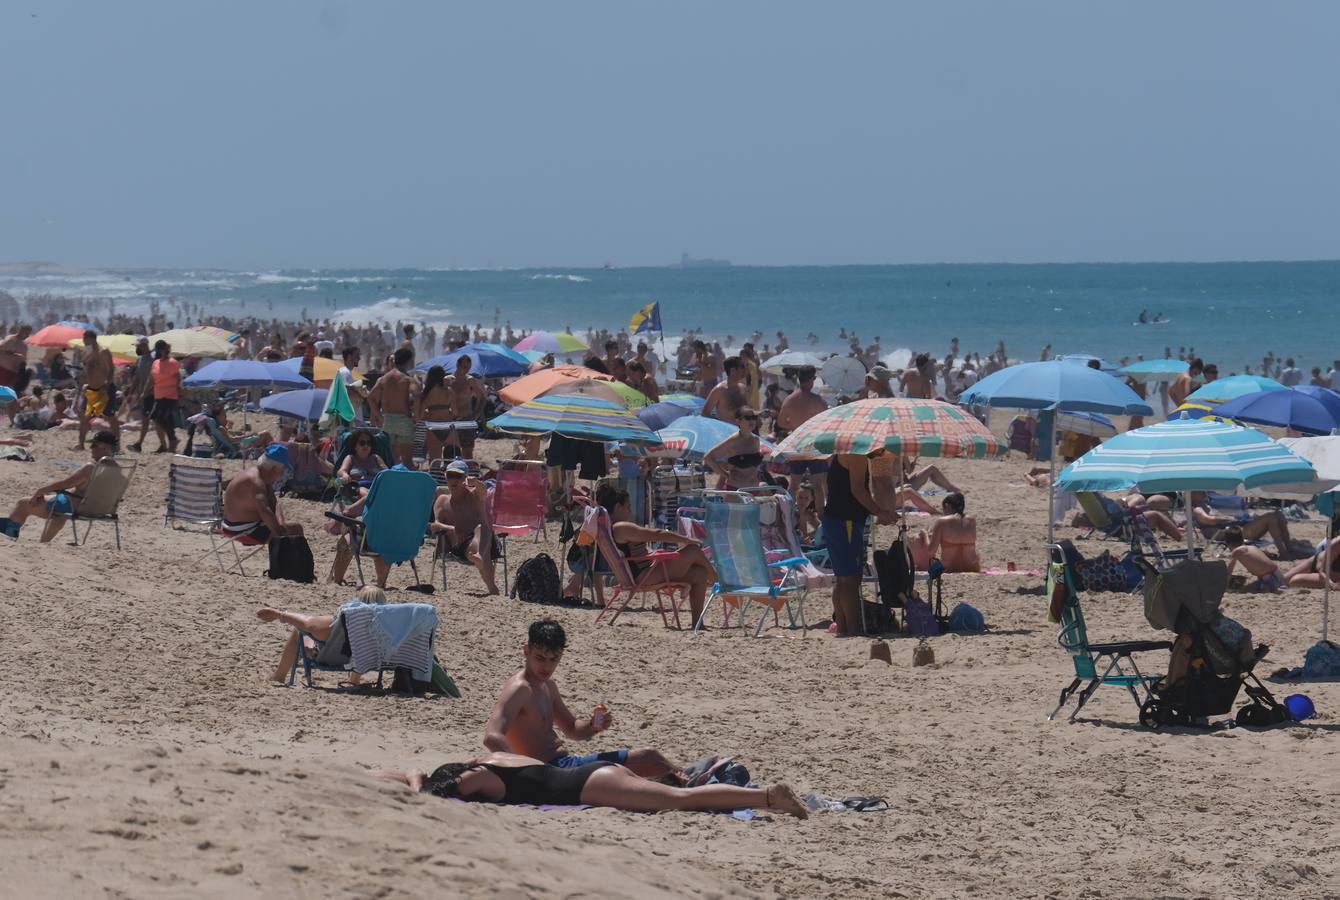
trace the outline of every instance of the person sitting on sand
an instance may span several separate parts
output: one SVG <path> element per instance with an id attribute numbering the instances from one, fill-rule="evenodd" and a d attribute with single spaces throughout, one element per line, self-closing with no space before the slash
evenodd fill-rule
<path id="1" fill-rule="evenodd" d="M 928 572 L 931 560 L 939 557 L 946 572 L 980 572 L 981 566 L 976 546 L 977 522 L 975 517 L 965 516 L 966 503 L 962 493 L 954 492 L 947 495 L 942 502 L 943 515 L 935 520 L 928 531 L 919 530 L 910 535 L 908 540 L 916 568 Z"/>
<path id="2" fill-rule="evenodd" d="M 1197 528 L 1209 540 L 1220 540 L 1227 526 L 1239 525 L 1246 541 L 1256 541 L 1268 533 L 1282 559 L 1293 559 L 1298 557 L 1292 546 L 1287 519 L 1279 509 L 1263 513 L 1241 523 L 1233 516 L 1217 513 L 1211 504 L 1207 492 L 1197 491 L 1191 493 L 1192 514 Z"/>
<path id="3" fill-rule="evenodd" d="M 382 770 L 372 773 L 377 777 L 404 783 L 416 792 L 427 792 L 443 798 L 509 804 L 573 806 L 583 804 L 637 812 L 682 811 L 727 811 L 739 809 L 771 809 L 804 819 L 809 813 L 790 787 L 782 782 L 761 789 L 712 784 L 691 788 L 666 785 L 642 778 L 625 766 L 606 761 L 595 761 L 569 770 L 546 764 L 535 758 L 506 753 L 492 753 L 465 763 L 448 763 L 431 772 Z"/>
<path id="4" fill-rule="evenodd" d="M 77 510 L 80 500 L 78 493 L 86 488 L 99 462 L 105 458 L 111 457 L 116 448 L 116 438 L 109 430 L 96 431 L 89 444 L 90 461 L 68 476 L 39 488 L 31 497 L 18 501 L 8 517 L 0 518 L 0 535 L 16 541 L 22 527 L 31 516 L 47 519 L 40 541 L 47 544 L 60 532 L 71 513 Z"/>
<path id="5" fill-rule="evenodd" d="M 273 486 L 289 469 L 288 450 L 281 444 L 271 444 L 260 458 L 257 467 L 245 468 L 231 479 L 224 491 L 222 531 L 245 545 L 252 546 L 267 543 L 272 536 L 287 535 L 302 536 L 302 525 L 285 523 Z"/>
<path id="6" fill-rule="evenodd" d="M 556 730 L 569 740 L 586 741 L 608 730 L 614 723 L 614 716 L 606 709 L 596 709 L 591 716 L 579 720 L 566 708 L 553 675 L 562 659 L 566 646 L 566 634 L 560 623 L 549 618 L 531 623 L 523 650 L 523 667 L 507 680 L 486 724 L 483 742 L 485 748 L 493 752 L 519 754 L 562 768 L 575 768 L 599 761 L 623 765 L 636 774 L 646 778 L 683 775 L 661 752 L 649 748 L 623 749 L 579 755 L 567 752 Z"/>
<path id="7" fill-rule="evenodd" d="M 335 620 L 334 616 L 305 614 L 262 607 L 255 615 L 263 622 L 278 621 L 293 628 L 287 639 L 277 666 L 270 676 L 270 680 L 278 684 L 286 684 L 293 669 L 295 656 L 298 651 L 299 632 L 306 632 L 319 642 L 329 640 Z M 365 604 L 384 604 L 388 600 L 382 588 L 369 585 L 361 588 L 354 594 L 354 599 Z M 350 671 L 349 678 L 351 684 L 359 684 L 360 673 Z M 309 645 L 304 650 L 315 653 L 318 647 Z"/>
<path id="8" fill-rule="evenodd" d="M 748 487 L 757 487 L 761 482 L 760 472 L 764 457 L 759 437 L 754 431 L 760 421 L 760 416 L 751 406 L 741 406 L 736 413 L 737 432 L 729 436 L 710 449 L 705 456 L 704 460 L 709 468 L 719 476 L 718 489 L 728 491 Z"/>
<path id="9" fill-rule="evenodd" d="M 1322 588 L 1327 586 L 1322 574 L 1326 567 L 1326 542 L 1322 542 L 1317 553 L 1303 560 L 1289 570 L 1284 577 L 1290 587 Z M 1330 581 L 1329 586 L 1331 590 L 1340 590 L 1340 515 L 1332 519 L 1329 534 Z"/>
<path id="10" fill-rule="evenodd" d="M 443 544 L 443 551 L 459 560 L 473 565 L 479 574 L 489 595 L 500 594 L 495 579 L 496 557 L 501 551 L 494 534 L 487 510 L 487 489 L 479 480 L 469 476 L 468 466 L 463 460 L 455 459 L 446 466 L 445 473 L 448 488 L 437 495 L 429 528 Z"/>
<path id="11" fill-rule="evenodd" d="M 1229 549 L 1228 575 L 1232 576 L 1234 570 L 1240 563 L 1246 571 L 1257 578 L 1251 587 L 1252 592 L 1265 593 L 1275 593 L 1280 591 L 1287 585 L 1278 564 L 1258 548 L 1245 542 L 1242 528 L 1233 524 L 1222 531 L 1223 541 Z"/>

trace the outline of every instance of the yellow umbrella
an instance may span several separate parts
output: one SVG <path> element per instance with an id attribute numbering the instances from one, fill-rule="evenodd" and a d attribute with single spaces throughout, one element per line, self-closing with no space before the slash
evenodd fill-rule
<path id="1" fill-rule="evenodd" d="M 342 365 L 341 361 L 318 356 L 314 361 L 312 383 L 318 387 L 329 387 Z M 283 363 L 294 372 L 301 372 L 301 357 L 293 357 Z M 363 375 L 357 370 L 351 370 L 355 381 L 361 381 Z"/>
<path id="2" fill-rule="evenodd" d="M 111 352 L 114 358 L 133 361 L 136 356 L 135 347 L 141 336 L 124 334 L 104 334 L 97 337 L 97 343 Z M 82 348 L 82 338 L 70 340 L 69 346 L 73 348 Z"/>
<path id="3" fill-rule="evenodd" d="M 171 346 L 171 356 L 180 357 L 227 358 L 235 351 L 234 345 L 216 336 L 192 329 L 174 329 L 148 337 L 151 345 L 160 340 L 166 341 Z"/>

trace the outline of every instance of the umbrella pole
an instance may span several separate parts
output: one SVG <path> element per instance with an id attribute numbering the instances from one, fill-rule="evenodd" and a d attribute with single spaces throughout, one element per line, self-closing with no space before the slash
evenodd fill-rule
<path id="1" fill-rule="evenodd" d="M 1191 505 L 1190 496 L 1191 492 L 1189 490 L 1184 492 L 1184 507 L 1186 518 L 1186 531 L 1188 555 L 1188 561 L 1192 559 L 1194 552 L 1194 530 L 1195 526 L 1194 515 Z"/>
<path id="2" fill-rule="evenodd" d="M 1324 555 L 1323 585 L 1324 587 L 1323 602 L 1322 633 L 1322 641 L 1328 641 L 1329 593 L 1329 589 L 1331 578 L 1331 567 L 1330 550 L 1332 541 L 1328 522 Z"/>
<path id="3" fill-rule="evenodd" d="M 1056 430 L 1053 425 L 1050 441 L 1051 449 L 1049 457 L 1048 505 L 1047 510 L 1047 544 L 1050 548 L 1054 542 L 1054 517 L 1055 471 L 1056 443 L 1055 438 Z"/>

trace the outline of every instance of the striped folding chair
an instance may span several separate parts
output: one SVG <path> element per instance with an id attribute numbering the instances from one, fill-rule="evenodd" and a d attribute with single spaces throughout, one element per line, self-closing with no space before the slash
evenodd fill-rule
<path id="1" fill-rule="evenodd" d="M 763 606 L 754 634 L 760 635 L 770 611 L 778 624 L 780 611 L 787 611 L 790 627 L 805 627 L 804 609 L 807 587 L 801 575 L 808 561 L 802 556 L 769 561 L 763 543 L 760 511 L 761 505 L 756 498 L 742 492 L 710 491 L 704 493 L 707 535 L 718 580 L 713 586 L 695 628 L 701 627 L 714 601 L 721 601 L 724 610 L 737 609 L 741 628 L 746 628 L 750 605 Z"/>
<path id="2" fill-rule="evenodd" d="M 184 525 L 204 526 L 212 548 L 198 559 L 202 562 L 213 555 L 223 575 L 233 571 L 245 577 L 244 562 L 267 547 L 265 543 L 258 544 L 244 556 L 239 549 L 239 542 L 246 537 L 247 532 L 231 532 L 223 530 L 223 487 L 222 470 L 217 466 L 201 465 L 192 459 L 192 464 L 172 462 L 169 469 L 169 489 L 166 499 L 164 526 L 180 528 Z M 231 566 L 224 567 L 225 544 L 233 550 L 234 561 Z"/>

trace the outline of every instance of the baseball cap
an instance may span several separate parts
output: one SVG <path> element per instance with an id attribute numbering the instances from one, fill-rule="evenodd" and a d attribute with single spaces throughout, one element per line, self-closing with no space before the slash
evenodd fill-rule
<path id="1" fill-rule="evenodd" d="M 273 443 L 266 447 L 264 454 L 267 458 L 283 465 L 287 468 L 291 468 L 290 458 L 287 448 L 284 444 L 277 443 Z"/>
<path id="2" fill-rule="evenodd" d="M 468 475 L 469 471 L 467 464 L 458 458 L 449 463 L 446 467 L 445 472 L 458 473 L 462 475 Z"/>

